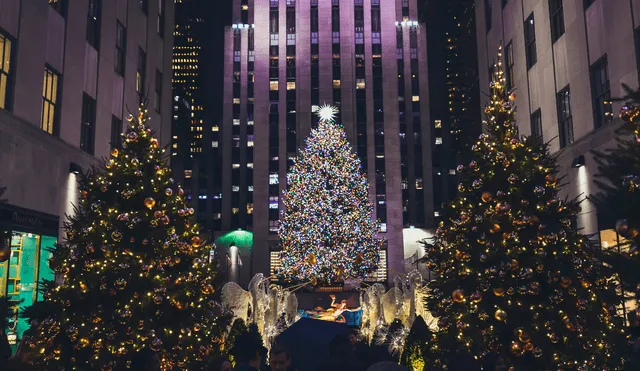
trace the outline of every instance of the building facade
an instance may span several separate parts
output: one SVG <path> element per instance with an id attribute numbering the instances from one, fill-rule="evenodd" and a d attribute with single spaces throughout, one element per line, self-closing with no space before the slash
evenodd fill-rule
<path id="1" fill-rule="evenodd" d="M 3 246 L 10 246 L 10 257 L 0 263 L 0 296 L 7 295 L 24 300 L 20 305 L 27 306 L 38 299 L 37 281 L 54 277 L 47 263 L 49 249 L 63 236 L 61 230 L 66 214 L 72 214 L 77 197 L 76 174 L 96 164 L 120 143 L 120 135 L 126 128 L 126 117 L 129 111 L 137 113 L 139 104 L 146 101 L 152 125 L 162 144 L 169 145 L 171 118 L 171 68 L 173 4 L 170 0 L 145 1 L 135 0 L 52 0 L 46 1 L 0 0 L 0 185 L 7 188 L 4 196 L 6 203 L 0 204 L 0 229 L 3 233 Z M 12 340 L 25 329 L 26 324 L 21 320 L 9 330 Z"/>
<path id="2" fill-rule="evenodd" d="M 432 191 L 431 132 L 428 88 L 426 34 L 424 25 L 419 23 L 416 0 L 381 1 L 377 0 L 233 0 L 233 25 L 225 30 L 225 91 L 222 129 L 223 183 L 221 203 L 222 215 L 222 232 L 246 229 L 253 232 L 253 245 L 250 250 L 251 272 L 269 272 L 271 266 L 277 265 L 279 220 L 282 209 L 280 198 L 286 183 L 286 174 L 305 139 L 318 121 L 313 108 L 328 102 L 340 108 L 337 121 L 343 125 L 354 150 L 359 156 L 370 183 L 370 197 L 375 206 L 375 217 L 380 221 L 380 236 L 386 240 L 386 248 L 382 255 L 390 277 L 403 271 L 404 253 L 403 228 L 431 228 L 434 223 Z"/>
<path id="3" fill-rule="evenodd" d="M 583 1 L 555 0 L 476 0 L 477 28 L 481 90 L 488 93 L 490 75 L 500 42 L 504 45 L 504 65 L 508 86 L 515 95 L 515 102 L 518 109 L 516 116 L 521 134 L 540 136 L 549 143 L 551 151 L 558 154 L 561 174 L 565 176 L 563 193 L 570 198 L 577 197 L 584 198 L 597 191 L 592 179 L 597 170 L 590 150 L 614 146 L 615 130 L 620 124 L 617 114 L 623 102 L 612 102 L 612 98 L 625 96 L 621 84 L 638 88 L 640 64 L 640 0 L 587 0 Z M 600 235 L 603 246 L 615 244 L 615 232 L 611 235 L 612 223 L 599 220 L 595 209 L 589 201 L 584 201 L 576 224 L 586 234 Z"/>
<path id="4" fill-rule="evenodd" d="M 424 4 L 424 17 L 429 37 L 428 48 L 430 110 L 434 143 L 432 150 L 434 187 L 433 192 L 435 213 L 437 221 L 443 204 L 457 197 L 458 178 L 456 172 L 457 165 L 464 162 L 470 151 L 470 142 L 474 141 L 481 130 L 482 119 L 480 106 L 475 15 L 476 16 L 474 0 L 426 0 Z"/>

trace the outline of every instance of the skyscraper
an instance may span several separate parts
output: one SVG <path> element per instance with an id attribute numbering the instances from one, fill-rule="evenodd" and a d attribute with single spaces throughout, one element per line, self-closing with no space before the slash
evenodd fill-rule
<path id="1" fill-rule="evenodd" d="M 213 179 L 212 162 L 219 158 L 213 152 L 209 137 L 212 133 L 210 121 L 205 118 L 205 98 L 203 92 L 203 44 L 206 39 L 205 21 L 203 11 L 203 2 L 199 0 L 175 0 L 175 17 L 173 63 L 173 94 L 172 167 L 176 173 L 176 177 L 183 183 L 186 194 L 196 212 L 198 222 L 209 230 L 213 228 L 213 215 L 209 199 L 213 191 Z M 181 105 L 188 102 L 189 108 L 187 113 Z M 185 119 L 185 114 L 191 117 Z M 186 135 L 188 139 L 182 137 Z"/>
<path id="2" fill-rule="evenodd" d="M 286 173 L 304 140 L 318 121 L 312 109 L 324 103 L 332 103 L 340 109 L 337 121 L 342 124 L 354 149 L 358 154 L 371 185 L 370 195 L 386 246 L 381 256 L 387 261 L 390 276 L 403 271 L 404 249 L 403 228 L 425 228 L 433 226 L 432 173 L 426 38 L 425 26 L 419 23 L 416 0 L 381 1 L 377 0 L 233 0 L 233 25 L 225 31 L 225 89 L 221 147 L 223 152 L 222 193 L 222 231 L 247 229 L 253 232 L 253 244 L 249 252 L 252 271 L 268 273 L 270 264 L 277 265 L 278 240 L 277 236 L 281 207 L 280 197 L 286 184 Z"/>
<path id="3" fill-rule="evenodd" d="M 474 0 L 426 0 L 424 13 L 428 36 L 430 112 L 432 123 L 431 128 L 434 140 L 433 153 L 433 173 L 434 183 L 433 192 L 435 213 L 437 219 L 443 202 L 449 201 L 457 196 L 457 181 L 456 166 L 465 161 L 465 156 L 470 151 L 469 146 L 481 131 L 481 122 L 482 118 L 480 109 L 475 14 Z"/>

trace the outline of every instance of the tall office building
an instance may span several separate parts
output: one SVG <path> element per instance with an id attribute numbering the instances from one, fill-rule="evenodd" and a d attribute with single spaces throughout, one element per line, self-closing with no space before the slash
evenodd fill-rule
<path id="1" fill-rule="evenodd" d="M 206 115 L 205 106 L 208 106 L 205 101 L 203 69 L 203 46 L 208 37 L 205 25 L 204 0 L 173 0 L 175 4 L 175 19 L 173 57 L 173 120 L 172 167 L 178 179 L 184 184 L 184 188 L 191 205 L 195 209 L 198 222 L 208 230 L 217 228 L 213 223 L 213 213 L 211 201 L 215 178 L 213 164 L 221 157 L 210 143 L 218 143 L 217 134 L 211 131 L 211 120 Z M 185 103 L 189 105 L 188 111 L 180 105 Z"/>
<path id="2" fill-rule="evenodd" d="M 474 0 L 426 0 L 424 4 L 424 14 L 429 39 L 428 48 L 430 108 L 434 144 L 432 148 L 434 186 L 433 191 L 435 214 L 437 220 L 443 203 L 454 199 L 457 195 L 458 178 L 455 170 L 458 164 L 465 162 L 470 150 L 470 142 L 474 141 L 481 130 L 482 117 L 480 109 L 475 14 Z"/>
<path id="3" fill-rule="evenodd" d="M 516 117 L 521 134 L 540 136 L 549 143 L 551 151 L 558 154 L 561 174 L 565 176 L 563 190 L 564 196 L 584 198 L 597 191 L 593 178 L 597 169 L 590 150 L 614 146 L 615 130 L 621 124 L 616 115 L 623 102 L 612 102 L 611 98 L 624 96 L 622 83 L 637 87 L 639 83 L 640 57 L 640 5 L 637 1 L 611 0 L 564 1 L 560 0 L 476 0 L 477 28 L 480 76 L 482 91 L 487 92 L 492 67 L 500 42 L 504 45 L 504 65 L 508 87 L 516 94 L 515 103 L 518 109 Z M 584 201 L 576 224 L 586 234 L 600 234 L 603 246 L 617 245 L 612 221 L 599 220 L 595 209 L 589 201 Z"/>
<path id="4" fill-rule="evenodd" d="M 20 306 L 25 307 L 42 297 L 36 290 L 38 281 L 55 277 L 48 265 L 49 251 L 61 237 L 65 214 L 73 214 L 73 204 L 78 202 L 77 174 L 98 163 L 120 144 L 120 135 L 126 128 L 126 118 L 130 110 L 135 114 L 141 101 L 147 101 L 151 124 L 163 146 L 169 144 L 171 119 L 171 54 L 173 21 L 173 4 L 170 0 L 156 1 L 124 0 L 44 1 L 0 0 L 0 186 L 6 186 L 6 203 L 0 203 L 0 247 L 10 245 L 11 253 L 9 260 L 0 262 L 0 295 L 22 300 Z M 9 334 L 12 341 L 29 325 L 21 318 Z"/>
<path id="5" fill-rule="evenodd" d="M 233 0 L 233 25 L 225 30 L 225 89 L 221 147 L 223 152 L 223 189 L 221 202 L 223 231 L 246 229 L 253 232 L 253 243 L 249 251 L 239 254 L 250 257 L 251 272 L 269 272 L 269 265 L 277 265 L 278 238 L 277 234 L 282 203 L 280 198 L 286 185 L 286 175 L 297 153 L 317 121 L 313 108 L 324 103 L 334 104 L 340 111 L 336 120 L 344 126 L 348 138 L 361 160 L 371 186 L 370 195 L 386 246 L 382 253 L 384 264 L 391 277 L 404 270 L 403 262 L 406 257 L 403 230 L 432 227 L 434 222 L 432 192 L 431 145 L 433 141 L 429 116 L 426 34 L 424 25 L 419 23 L 416 0 Z"/>

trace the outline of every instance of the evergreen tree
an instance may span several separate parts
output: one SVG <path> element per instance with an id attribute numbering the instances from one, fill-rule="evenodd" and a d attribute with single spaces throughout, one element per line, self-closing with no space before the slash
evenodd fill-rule
<path id="1" fill-rule="evenodd" d="M 445 207 L 443 220 L 437 229 L 433 245 L 427 246 L 428 266 L 438 277 L 430 283 L 431 292 L 427 307 L 439 320 L 440 331 L 437 335 L 439 349 L 450 353 L 443 359 L 435 357 L 428 360 L 433 363 L 447 364 L 468 355 L 480 360 L 492 352 L 500 355 L 518 370 L 618 370 L 622 361 L 617 347 L 625 348 L 626 344 L 611 307 L 616 300 L 615 291 L 609 288 L 588 239 L 575 231 L 572 221 L 579 211 L 579 205 L 575 200 L 563 201 L 558 196 L 557 163 L 545 144 L 535 137 L 520 137 L 514 118 L 515 110 L 505 96 L 503 72 L 499 54 L 491 89 L 491 100 L 486 109 L 486 131 L 472 148 L 473 160 L 466 166 L 457 166 L 461 179 L 458 198 Z"/>
<path id="2" fill-rule="evenodd" d="M 119 370 L 128 368 L 134 354 L 144 347 L 158 352 L 163 370 L 197 370 L 204 367 L 209 358 L 218 354 L 225 324 L 214 297 L 215 266 L 210 261 L 211 246 L 203 241 L 181 188 L 171 177 L 170 171 L 163 159 L 163 151 L 148 124 L 148 117 L 143 106 L 138 117 L 129 117 L 129 127 L 121 149 L 114 149 L 104 165 L 79 178 L 81 200 L 74 213 L 65 225 L 66 242 L 58 247 L 50 264 L 64 283 L 54 288 L 50 287 L 44 294 L 45 302 L 58 309 L 39 326 L 34 345 L 41 369 Z"/>
<path id="3" fill-rule="evenodd" d="M 333 120 L 336 108 L 325 106 L 320 109 L 320 121 L 306 142 L 306 146 L 299 154 L 287 178 L 287 188 L 284 194 L 284 211 L 282 224 L 279 231 L 282 247 L 282 270 L 279 275 L 284 279 L 303 280 L 312 280 L 326 283 L 342 281 L 346 278 L 363 278 L 377 269 L 381 240 L 377 238 L 378 226 L 372 216 L 373 206 L 368 199 L 368 181 L 361 171 L 360 161 L 352 151 L 342 127 Z"/>
<path id="4" fill-rule="evenodd" d="M 612 268 L 613 274 L 623 282 L 626 292 L 631 294 L 634 299 L 638 302 L 640 291 L 640 256 L 638 250 L 640 239 L 640 110 L 640 91 L 632 91 L 629 87 L 624 86 L 627 94 L 624 99 L 628 102 L 621 109 L 620 116 L 626 123 L 617 132 L 617 146 L 603 151 L 595 151 L 595 159 L 598 171 L 594 182 L 600 191 L 589 199 L 597 206 L 601 223 L 616 230 L 621 237 L 619 241 L 619 249 L 605 249 L 605 259 Z"/>
<path id="5" fill-rule="evenodd" d="M 431 345 L 433 334 L 430 330 L 421 316 L 418 316 L 413 323 L 406 339 L 403 351 L 401 356 L 400 363 L 411 371 L 422 371 L 427 369 L 425 359 L 429 356 L 433 354 L 429 349 Z"/>

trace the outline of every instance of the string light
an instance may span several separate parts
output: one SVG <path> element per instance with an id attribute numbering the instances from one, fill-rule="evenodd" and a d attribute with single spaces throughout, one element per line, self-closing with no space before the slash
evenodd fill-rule
<path id="1" fill-rule="evenodd" d="M 361 171 L 360 161 L 352 151 L 342 127 L 332 121 L 337 112 L 337 108 L 324 105 L 318 112 L 320 119 L 319 125 L 311 133 L 287 177 L 287 189 L 284 195 L 284 211 L 279 233 L 282 246 L 282 269 L 278 275 L 283 279 L 329 283 L 351 278 L 363 278 L 377 269 L 382 242 L 377 236 L 378 226 L 373 217 L 373 206 L 368 199 L 368 181 Z"/>

